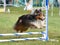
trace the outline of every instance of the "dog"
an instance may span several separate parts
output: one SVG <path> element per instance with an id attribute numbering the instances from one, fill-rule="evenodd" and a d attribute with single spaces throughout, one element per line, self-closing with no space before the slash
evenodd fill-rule
<path id="1" fill-rule="evenodd" d="M 45 20 L 43 13 L 42 13 L 40 9 L 40 12 L 34 12 L 34 14 L 28 14 L 20 16 L 17 21 L 14 27 L 14 30 L 16 30 L 16 32 L 20 32 L 21 33 L 28 30 L 28 28 L 33 27 L 38 28 L 42 28 L 40 27 L 41 25 L 41 21 Z M 35 15 L 35 13 L 36 13 L 36 14 Z"/>

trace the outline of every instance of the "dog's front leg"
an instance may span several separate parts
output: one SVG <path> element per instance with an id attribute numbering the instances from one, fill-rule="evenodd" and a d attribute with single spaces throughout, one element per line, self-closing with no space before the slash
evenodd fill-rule
<path id="1" fill-rule="evenodd" d="M 46 27 L 45 22 L 45 20 L 44 20 L 42 21 L 41 22 L 41 28 L 45 28 Z"/>

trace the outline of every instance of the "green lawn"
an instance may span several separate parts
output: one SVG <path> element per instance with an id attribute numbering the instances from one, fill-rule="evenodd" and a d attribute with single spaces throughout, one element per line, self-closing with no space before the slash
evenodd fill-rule
<path id="1" fill-rule="evenodd" d="M 59 40 L 59 42 L 57 42 L 45 41 L 46 42 L 36 40 L 28 41 L 22 41 L 14 42 L 10 42 L 0 43 L 0 45 L 60 45 L 60 17 L 58 14 L 58 8 L 54 8 L 54 16 L 51 16 L 51 10 L 49 10 L 48 21 L 48 27 L 49 31 L 48 29 L 49 34 L 48 32 L 49 38 L 50 38 Z M 11 13 L 6 13 L 8 12 L 4 13 L 0 13 L 0 33 L 15 33 L 15 30 L 14 32 L 13 27 L 16 22 L 16 21 L 20 15 L 21 16 L 23 14 L 31 13 L 28 11 L 23 11 L 23 7 L 21 8 L 22 7 L 18 8 L 14 7 L 9 7 L 11 11 Z M 40 37 L 42 35 L 26 35 L 22 36 L 19 38 L 23 37 L 21 38 L 26 37 Z M 31 29 L 30 28 L 25 32 L 37 31 L 41 31 L 46 29 Z M 0 37 L 0 39 L 9 39 L 16 38 L 16 36 L 9 36 L 5 37 Z"/>

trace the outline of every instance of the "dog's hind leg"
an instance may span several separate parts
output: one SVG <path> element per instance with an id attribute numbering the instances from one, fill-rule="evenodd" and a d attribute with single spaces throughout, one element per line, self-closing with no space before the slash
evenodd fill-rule
<path id="1" fill-rule="evenodd" d="M 22 33 L 28 30 L 28 27 L 23 27 L 20 31 L 20 33 Z"/>

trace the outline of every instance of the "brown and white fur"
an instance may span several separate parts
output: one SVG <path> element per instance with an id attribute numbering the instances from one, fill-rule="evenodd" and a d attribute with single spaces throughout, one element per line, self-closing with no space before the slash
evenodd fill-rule
<path id="1" fill-rule="evenodd" d="M 32 27 L 39 28 L 43 28 L 43 24 L 42 23 L 45 19 L 45 17 L 41 10 L 37 11 L 39 12 L 34 12 L 34 14 L 26 14 L 19 17 L 14 27 L 14 30 L 16 30 L 16 32 L 21 32 L 21 33 L 28 30 L 28 28 Z"/>
<path id="2" fill-rule="evenodd" d="M 35 9 L 31 11 L 31 14 L 35 14 L 42 13 L 40 14 L 44 15 L 43 19 L 44 17 L 45 19 L 45 15 L 44 14 L 41 9 Z M 46 27 L 45 20 L 42 21 L 40 20 L 36 21 L 39 22 L 40 21 L 40 23 L 39 23 L 41 28 L 42 28 Z"/>

